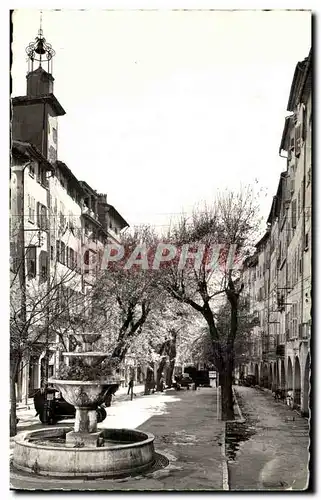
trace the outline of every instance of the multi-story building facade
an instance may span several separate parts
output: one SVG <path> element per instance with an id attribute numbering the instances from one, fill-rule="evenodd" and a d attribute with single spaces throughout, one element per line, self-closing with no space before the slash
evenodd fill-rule
<path id="1" fill-rule="evenodd" d="M 85 182 L 78 179 L 65 163 L 58 159 L 58 118 L 66 113 L 53 93 L 53 78 L 50 65 L 53 53 L 50 45 L 46 43 L 40 31 L 35 43 L 28 46 L 29 70 L 27 77 L 27 95 L 12 98 L 12 147 L 10 177 L 10 219 L 11 277 L 12 285 L 16 279 L 17 303 L 28 320 L 27 304 L 21 304 L 21 297 L 29 296 L 31 292 L 37 295 L 42 287 L 56 296 L 54 312 L 47 303 L 40 321 L 39 316 L 30 329 L 42 331 L 37 338 L 38 349 L 26 351 L 17 383 L 18 400 L 25 399 L 40 385 L 41 379 L 53 375 L 59 363 L 60 355 L 57 346 L 64 335 L 64 343 L 68 346 L 68 332 L 64 325 L 65 314 L 77 316 L 81 311 L 91 310 L 89 298 L 90 290 L 95 281 L 100 262 L 98 257 L 108 242 L 120 242 L 120 232 L 129 225 L 112 205 L 107 204 L 107 195 L 100 194 Z M 51 330 L 51 317 L 61 316 L 61 329 Z M 39 67 L 34 70 L 33 64 L 39 60 Z M 48 63 L 48 72 L 42 68 Z"/>
<path id="2" fill-rule="evenodd" d="M 262 355 L 260 361 L 254 355 L 247 367 L 248 372 L 255 374 L 258 382 L 269 389 L 280 388 L 287 389 L 293 396 L 293 404 L 305 414 L 308 414 L 310 363 L 311 308 L 312 258 L 311 250 L 312 180 L 312 143 L 312 97 L 311 93 L 312 77 L 312 61 L 311 52 L 304 61 L 297 63 L 291 88 L 287 109 L 291 114 L 286 118 L 280 146 L 280 154 L 285 152 L 286 170 L 281 173 L 277 192 L 273 199 L 270 213 L 267 222 L 267 232 L 256 246 L 256 255 L 244 263 L 243 280 L 247 291 L 255 301 L 251 308 L 259 312 L 261 332 L 259 337 L 256 328 L 251 333 L 254 344 L 262 344 Z M 256 280 L 250 277 L 254 275 Z"/>

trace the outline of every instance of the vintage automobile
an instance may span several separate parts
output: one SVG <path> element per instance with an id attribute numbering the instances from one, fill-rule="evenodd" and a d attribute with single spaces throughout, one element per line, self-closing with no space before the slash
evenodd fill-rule
<path id="1" fill-rule="evenodd" d="M 193 384 L 194 383 L 192 378 L 186 373 L 185 373 L 182 375 L 175 376 L 175 382 L 173 383 L 173 387 L 177 390 L 181 390 L 182 388 L 186 388 L 188 391 Z"/>
<path id="2" fill-rule="evenodd" d="M 33 399 L 36 412 L 36 416 L 38 415 L 41 422 L 45 424 L 54 425 L 59 421 L 64 419 L 75 418 L 75 408 L 62 397 L 61 393 L 52 387 L 49 386 L 44 389 L 36 389 Z M 107 417 L 107 413 L 105 408 L 111 405 L 112 394 L 109 394 L 103 404 L 97 407 L 96 411 L 97 413 L 97 422 L 100 423 Z M 114 393 L 117 389 L 117 386 L 114 391 Z"/>
<path id="3" fill-rule="evenodd" d="M 247 386 L 248 387 L 255 386 L 256 384 L 256 379 L 255 375 L 246 375 L 245 378 L 243 378 L 241 385 Z"/>

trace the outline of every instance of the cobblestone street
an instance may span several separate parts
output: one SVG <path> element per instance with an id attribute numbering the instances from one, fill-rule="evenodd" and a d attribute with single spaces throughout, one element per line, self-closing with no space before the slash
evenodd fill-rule
<path id="1" fill-rule="evenodd" d="M 246 420 L 245 424 L 238 424 L 240 428 L 240 440 L 238 444 L 227 445 L 227 454 L 229 458 L 229 482 L 230 490 L 262 490 L 277 489 L 284 490 L 288 489 L 301 490 L 306 488 L 308 484 L 309 434 L 309 427 L 308 420 L 302 417 L 296 412 L 289 409 L 285 404 L 275 401 L 270 392 L 254 388 L 238 386 L 235 391 L 241 411 Z"/>

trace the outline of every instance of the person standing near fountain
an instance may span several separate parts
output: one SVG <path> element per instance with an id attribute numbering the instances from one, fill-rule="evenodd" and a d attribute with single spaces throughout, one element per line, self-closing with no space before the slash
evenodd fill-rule
<path id="1" fill-rule="evenodd" d="M 131 394 L 131 401 L 133 398 L 134 395 L 136 398 L 136 394 L 134 392 L 134 381 L 133 377 L 131 377 L 128 385 L 128 390 L 127 395 Z"/>

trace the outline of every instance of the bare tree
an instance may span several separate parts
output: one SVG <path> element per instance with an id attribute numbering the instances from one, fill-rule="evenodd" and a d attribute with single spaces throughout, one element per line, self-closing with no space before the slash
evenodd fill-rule
<path id="1" fill-rule="evenodd" d="M 212 207 L 206 207 L 202 212 L 196 211 L 190 221 L 185 218 L 172 230 L 169 236 L 170 241 L 182 250 L 177 259 L 163 269 L 163 282 L 166 289 L 177 300 L 188 305 L 203 316 L 208 326 L 208 331 L 212 342 L 215 367 L 219 373 L 222 396 L 222 419 L 234 419 L 232 388 L 232 384 L 235 354 L 235 341 L 239 328 L 238 321 L 239 301 L 243 286 L 239 279 L 240 274 L 234 263 L 230 263 L 231 250 L 235 251 L 239 262 L 248 254 L 254 242 L 259 226 L 257 198 L 252 188 L 242 188 L 238 193 L 226 191 L 217 195 Z M 216 315 L 224 300 L 224 296 L 230 306 L 230 316 L 228 332 L 221 333 L 217 326 Z M 184 266 L 180 265 L 186 247 L 197 252 L 201 249 L 206 250 L 195 261 Z"/>
<path id="2" fill-rule="evenodd" d="M 135 249 L 141 248 L 141 259 L 147 258 L 148 248 L 155 246 L 155 235 L 151 229 L 145 227 L 135 229 L 133 233 L 124 237 L 122 243 L 125 250 L 125 255 L 120 261 L 112 262 L 101 272 L 93 289 L 92 295 L 93 313 L 93 325 L 98 324 L 103 334 L 101 346 L 111 353 L 111 358 L 121 363 L 124 359 L 132 343 L 141 332 L 151 312 L 159 302 L 164 291 L 158 286 L 156 273 L 149 266 L 145 268 L 138 263 L 125 267 L 129 257 Z"/>
<path id="3" fill-rule="evenodd" d="M 74 268 L 68 269 L 61 269 L 56 262 L 50 271 L 48 266 L 45 274 L 41 272 L 37 274 L 28 264 L 29 254 L 30 249 L 26 248 L 22 259 L 18 259 L 13 252 L 10 267 L 10 366 L 10 435 L 16 435 L 16 406 L 17 402 L 16 385 L 19 375 L 32 354 L 40 355 L 45 349 L 45 367 L 49 365 L 49 345 L 56 342 L 51 336 L 55 330 L 55 325 L 61 323 L 61 318 L 65 316 L 69 310 L 72 302 L 81 300 L 80 295 L 75 293 L 74 289 L 79 281 L 79 275 Z M 64 300 L 63 293 L 68 290 L 68 300 Z M 24 268 L 27 261 L 27 269 Z"/>

